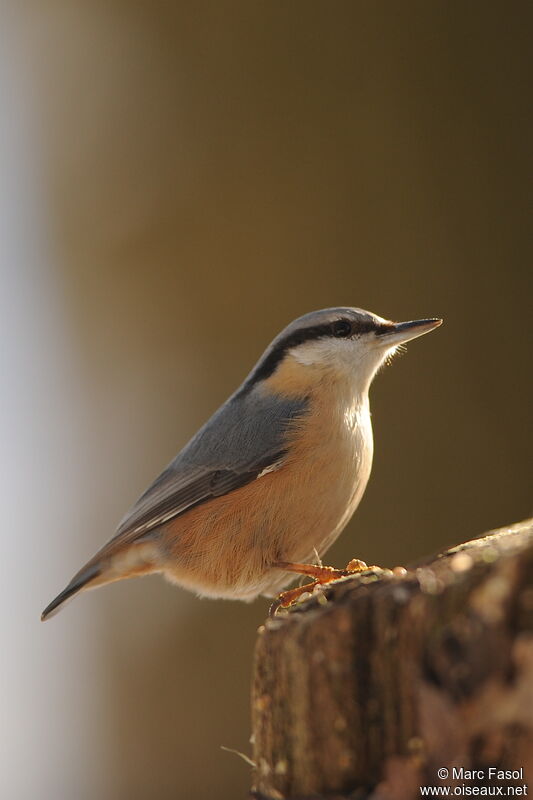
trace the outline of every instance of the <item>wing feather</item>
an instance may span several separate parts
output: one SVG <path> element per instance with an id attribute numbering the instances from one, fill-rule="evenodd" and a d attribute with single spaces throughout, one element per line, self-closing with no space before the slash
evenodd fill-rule
<path id="1" fill-rule="evenodd" d="M 292 423 L 305 412 L 306 401 L 277 400 L 271 397 L 255 396 L 252 392 L 249 397 L 239 400 L 231 398 L 222 406 L 143 494 L 121 522 L 114 538 L 136 539 L 146 535 L 169 520 L 210 499 L 227 494 L 268 473 L 283 466 L 287 435 Z"/>

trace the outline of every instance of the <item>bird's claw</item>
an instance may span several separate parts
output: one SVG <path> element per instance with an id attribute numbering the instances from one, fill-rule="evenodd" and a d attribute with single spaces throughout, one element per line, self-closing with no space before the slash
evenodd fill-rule
<path id="1" fill-rule="evenodd" d="M 285 562 L 278 562 L 273 565 L 277 568 L 309 576 L 315 578 L 312 582 L 281 592 L 269 608 L 269 616 L 273 617 L 282 608 L 288 608 L 292 605 L 304 594 L 313 592 L 317 586 L 321 586 L 344 577 L 369 570 L 379 568 L 375 566 L 368 566 L 365 562 L 358 559 L 352 559 L 347 565 L 345 569 L 338 569 L 328 566 L 323 566 Z"/>

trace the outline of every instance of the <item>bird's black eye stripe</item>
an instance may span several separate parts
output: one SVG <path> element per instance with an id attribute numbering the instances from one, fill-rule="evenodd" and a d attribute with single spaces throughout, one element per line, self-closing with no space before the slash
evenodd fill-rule
<path id="1" fill-rule="evenodd" d="M 349 337 L 352 333 L 352 326 L 351 322 L 345 319 L 341 319 L 332 323 L 331 330 L 334 337 L 341 338 L 345 338 Z"/>

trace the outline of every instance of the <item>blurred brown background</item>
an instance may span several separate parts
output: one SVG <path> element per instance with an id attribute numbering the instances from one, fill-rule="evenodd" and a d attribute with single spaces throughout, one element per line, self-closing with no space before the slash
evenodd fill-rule
<path id="1" fill-rule="evenodd" d="M 529 463 L 531 302 L 531 263 L 526 236 L 526 169 L 531 133 L 527 112 L 530 54 L 527 3 L 475 2 L 100 2 L 4 3 L 0 48 L 1 401 L 3 509 L 3 609 L 1 795 L 13 799 L 123 800 L 245 797 L 250 769 L 220 744 L 249 752 L 248 687 L 254 638 L 268 605 L 201 601 L 156 579 L 119 584 L 84 596 L 45 627 L 38 622 L 40 610 L 108 536 L 127 507 L 243 377 L 273 335 L 292 318 L 309 310 L 337 304 L 357 305 L 396 319 L 442 315 L 446 323 L 378 378 L 372 394 L 376 451 L 373 475 L 362 505 L 328 560 L 342 566 L 351 556 L 392 566 L 526 516 L 532 511 Z"/>

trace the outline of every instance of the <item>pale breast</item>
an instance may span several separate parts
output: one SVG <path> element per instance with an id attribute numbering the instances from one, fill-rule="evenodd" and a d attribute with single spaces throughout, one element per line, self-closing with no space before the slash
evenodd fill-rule
<path id="1" fill-rule="evenodd" d="M 279 591 L 292 577 L 270 567 L 275 561 L 308 561 L 315 558 L 315 549 L 321 556 L 343 529 L 360 501 L 369 477 L 372 458 L 372 435 L 367 398 L 354 398 L 347 387 L 339 387 L 337 392 L 311 396 L 307 414 L 293 426 L 288 438 L 288 455 L 280 468 L 227 495 L 205 503 L 172 521 L 163 532 L 169 557 L 165 572 L 172 579 L 202 594 L 216 596 L 249 597 Z"/>
<path id="2" fill-rule="evenodd" d="M 372 432 L 367 398 L 356 398 L 348 391 L 342 391 L 340 386 L 334 402 L 325 396 L 322 401 L 314 400 L 309 414 L 295 438 L 293 454 L 297 468 L 294 475 L 295 500 L 291 516 L 298 534 L 287 541 L 287 560 L 307 560 L 312 557 L 315 549 L 321 556 L 335 540 L 352 516 L 365 490 L 371 470 L 373 447 Z M 307 521 L 305 526 L 297 522 L 303 518 Z"/>

